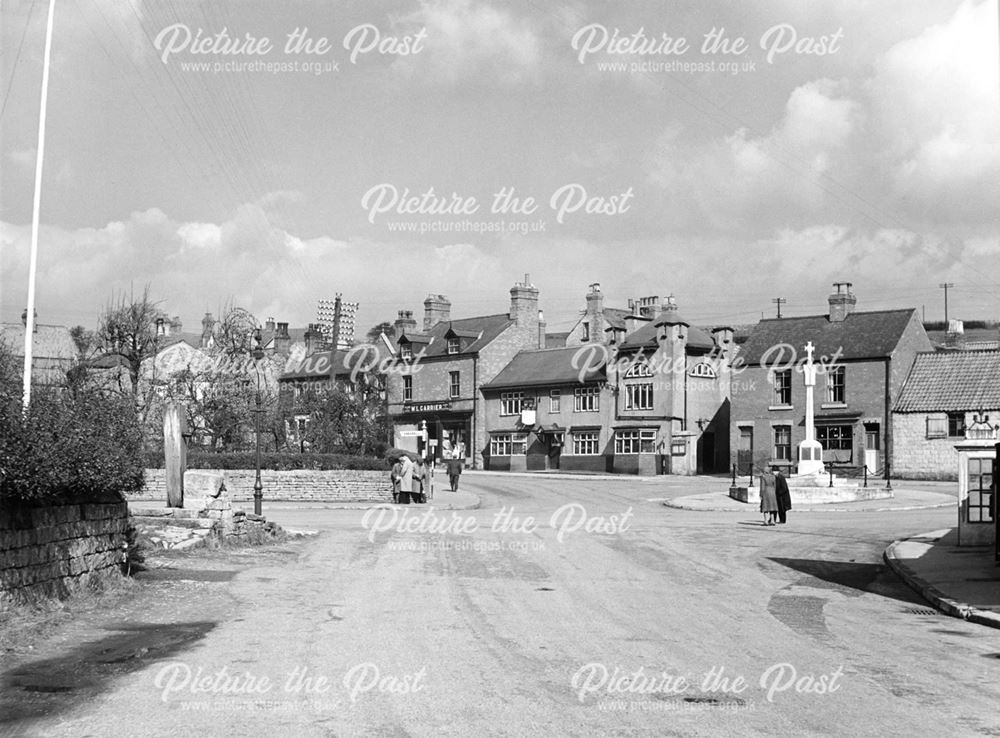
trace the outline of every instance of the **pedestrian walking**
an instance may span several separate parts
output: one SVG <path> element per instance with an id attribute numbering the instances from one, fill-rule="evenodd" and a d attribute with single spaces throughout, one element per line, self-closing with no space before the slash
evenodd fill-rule
<path id="1" fill-rule="evenodd" d="M 785 525 L 787 512 L 792 506 L 790 492 L 786 479 L 779 469 L 775 472 L 776 492 L 776 497 L 778 508 L 778 522 Z"/>
<path id="2" fill-rule="evenodd" d="M 776 516 L 778 511 L 778 506 L 776 494 L 776 479 L 774 474 L 769 470 L 764 470 L 760 476 L 760 510 L 764 517 L 764 525 L 775 525 Z"/>
<path id="3" fill-rule="evenodd" d="M 458 492 L 459 480 L 462 471 L 463 462 L 461 458 L 453 457 L 446 460 L 446 469 L 449 480 L 450 488 L 451 492 Z"/>
<path id="4" fill-rule="evenodd" d="M 401 459 L 400 488 L 398 500 L 399 504 L 410 504 L 413 487 L 413 476 L 414 466 L 413 462 L 408 455 L 404 455 Z"/>

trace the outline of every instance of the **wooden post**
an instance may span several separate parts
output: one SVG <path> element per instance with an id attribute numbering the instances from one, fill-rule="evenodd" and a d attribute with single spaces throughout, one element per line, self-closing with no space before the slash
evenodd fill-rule
<path id="1" fill-rule="evenodd" d="M 183 437 L 186 427 L 186 423 L 181 406 L 176 403 L 169 403 L 165 409 L 164 416 L 164 445 L 165 477 L 168 507 L 182 508 L 184 492 L 183 485 L 184 473 L 186 469 L 186 449 Z"/>

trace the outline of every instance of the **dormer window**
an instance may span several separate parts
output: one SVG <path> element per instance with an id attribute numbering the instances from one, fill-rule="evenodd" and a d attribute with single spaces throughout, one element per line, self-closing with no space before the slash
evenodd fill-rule
<path id="1" fill-rule="evenodd" d="M 452 336 L 447 339 L 447 354 L 458 354 L 460 351 L 460 339 L 456 336 Z"/>
<path id="2" fill-rule="evenodd" d="M 400 344 L 400 358 L 404 360 L 412 360 L 412 348 L 410 344 Z"/>

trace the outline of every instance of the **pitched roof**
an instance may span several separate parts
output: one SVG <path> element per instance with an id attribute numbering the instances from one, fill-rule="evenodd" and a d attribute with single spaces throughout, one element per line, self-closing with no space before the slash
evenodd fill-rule
<path id="1" fill-rule="evenodd" d="M 297 366 L 281 374 L 278 381 L 287 381 L 299 379 L 312 379 L 329 377 L 332 371 L 335 376 L 343 377 L 351 374 L 356 367 L 360 371 L 376 369 L 381 356 L 377 349 L 373 351 L 348 350 L 322 351 L 311 354 L 303 358 Z"/>
<path id="2" fill-rule="evenodd" d="M 747 364 L 759 364 L 772 347 L 782 344 L 791 344 L 798 352 L 810 341 L 815 347 L 817 356 L 833 357 L 840 350 L 841 359 L 859 359 L 888 357 L 896 347 L 915 311 L 911 308 L 907 309 L 850 313 L 843 321 L 831 322 L 827 315 L 766 319 L 759 322 L 743 345 L 740 355 L 741 360 Z"/>
<path id="3" fill-rule="evenodd" d="M 969 350 L 996 349 L 1000 347 L 1000 332 L 995 328 L 979 328 L 965 329 L 962 338 L 962 348 Z M 935 346 L 946 347 L 947 330 L 927 330 L 928 337 Z"/>
<path id="4" fill-rule="evenodd" d="M 435 324 L 427 334 L 430 340 L 423 355 L 428 357 L 448 355 L 446 335 L 451 329 L 460 336 L 479 336 L 475 340 L 463 346 L 459 354 L 473 353 L 480 350 L 497 337 L 508 327 L 513 323 L 508 313 L 492 315 L 442 321 Z"/>
<path id="5" fill-rule="evenodd" d="M 896 412 L 930 412 L 998 410 L 1000 406 L 1000 350 L 986 351 L 940 352 L 921 353 L 917 356 L 895 406 Z"/>
<path id="6" fill-rule="evenodd" d="M 642 326 L 629 336 L 620 344 L 619 349 L 624 350 L 654 347 L 659 346 L 656 339 L 658 318 Z M 710 335 L 704 330 L 696 326 L 689 326 L 687 343 L 689 347 L 709 349 L 714 348 L 715 343 Z"/>
<path id="7" fill-rule="evenodd" d="M 32 354 L 35 359 L 51 359 L 71 361 L 77 356 L 77 350 L 68 327 L 55 325 L 35 324 L 36 330 L 33 336 L 32 345 Z M 21 323 L 2 323 L 0 327 L 0 337 L 9 344 L 14 354 L 23 357 L 24 353 L 25 326 Z"/>
<path id="8" fill-rule="evenodd" d="M 573 357 L 580 350 L 581 346 L 521 351 L 489 382 L 483 385 L 483 389 L 496 389 L 510 387 L 517 387 L 571 384 L 581 382 L 580 369 L 573 367 Z M 584 382 L 601 380 L 606 376 L 603 361 L 599 367 L 588 370 L 583 378 Z"/>
<path id="9" fill-rule="evenodd" d="M 603 308 L 603 316 L 605 320 L 611 327 L 625 329 L 625 318 L 632 313 L 629 309 L 615 308 Z"/>

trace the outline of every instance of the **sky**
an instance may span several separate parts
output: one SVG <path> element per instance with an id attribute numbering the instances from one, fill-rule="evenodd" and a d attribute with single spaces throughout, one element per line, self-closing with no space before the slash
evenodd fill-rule
<path id="1" fill-rule="evenodd" d="M 686 318 L 703 325 L 742 324 L 773 316 L 778 296 L 785 315 L 823 314 L 833 281 L 853 282 L 859 310 L 915 307 L 933 321 L 944 318 L 943 283 L 949 283 L 950 318 L 1000 319 L 1000 64 L 997 0 L 863 0 L 740 2 L 569 2 L 454 0 L 407 2 L 57 0 L 41 201 L 36 307 L 39 322 L 93 327 L 109 299 L 148 288 L 163 309 L 196 331 L 203 315 L 234 304 L 297 327 L 316 320 L 316 301 L 339 294 L 359 304 L 358 333 L 406 308 L 420 316 L 427 293 L 447 295 L 455 318 L 506 311 L 510 287 L 530 273 L 551 331 L 568 330 L 584 307 L 588 284 L 600 282 L 607 305 L 624 307 L 630 297 L 673 294 Z M 0 9 L 0 321 L 17 321 L 26 304 L 32 202 L 47 2 L 2 0 Z"/>

